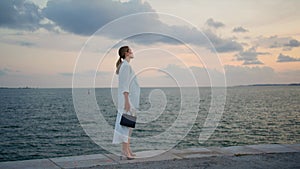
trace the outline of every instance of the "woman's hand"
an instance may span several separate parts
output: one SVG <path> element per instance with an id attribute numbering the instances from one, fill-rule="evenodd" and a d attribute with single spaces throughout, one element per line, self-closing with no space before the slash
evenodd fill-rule
<path id="1" fill-rule="evenodd" d="M 124 108 L 126 112 L 129 112 L 130 110 L 129 95 L 129 93 L 128 92 L 124 92 L 125 104 Z"/>

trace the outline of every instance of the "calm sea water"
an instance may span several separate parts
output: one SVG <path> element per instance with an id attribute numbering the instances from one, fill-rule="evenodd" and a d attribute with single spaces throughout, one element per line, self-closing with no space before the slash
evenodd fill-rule
<path id="1" fill-rule="evenodd" d="M 73 104 L 72 95 L 72 89 L 0 89 L 0 135 L 1 139 L 0 146 L 0 161 L 7 161 L 33 159 L 101 153 L 108 153 L 92 141 L 83 130 L 76 115 Z M 289 144 L 300 143 L 300 87 L 295 86 L 275 87 L 260 86 L 258 87 L 235 87 L 227 88 L 226 103 L 224 112 L 218 127 L 208 140 L 202 144 L 197 141 L 210 106 L 211 98 L 210 96 L 211 92 L 210 88 L 199 88 L 201 99 L 197 118 L 195 123 L 190 131 L 182 141 L 175 148 L 183 148 L 205 146 L 226 146 L 271 143 L 285 143 Z M 137 124 L 137 128 L 133 131 L 133 137 L 146 137 L 158 134 L 172 125 L 180 111 L 180 90 L 177 88 L 159 88 L 163 92 L 166 99 L 166 104 L 163 111 L 155 120 L 150 123 L 143 123 Z M 114 127 L 116 115 L 116 110 L 111 93 L 111 89 L 95 89 L 96 96 L 100 111 L 110 126 Z M 149 97 L 155 88 L 143 88 L 141 91 L 141 110 L 151 110 L 154 103 L 158 104 L 162 102 Z"/>

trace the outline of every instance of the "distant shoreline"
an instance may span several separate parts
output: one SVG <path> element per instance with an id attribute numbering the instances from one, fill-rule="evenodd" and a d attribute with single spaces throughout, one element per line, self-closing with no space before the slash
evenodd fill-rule
<path id="1" fill-rule="evenodd" d="M 290 83 L 288 84 L 250 84 L 242 85 L 226 86 L 229 87 L 243 87 L 260 86 L 300 86 L 300 83 Z M 0 89 L 72 89 L 72 87 L 40 87 L 31 87 L 25 86 L 27 87 L 0 87 Z M 175 87 L 168 87 L 162 86 L 158 86 L 156 87 L 140 87 L 143 88 L 177 88 Z M 104 88 L 102 89 L 109 88 L 111 87 L 95 87 L 95 89 L 99 89 Z M 198 86 L 201 88 L 206 88 L 211 86 Z M 194 88 L 192 87 L 184 86 L 183 88 Z M 87 88 L 81 88 L 84 89 L 93 89 L 91 88 L 85 87 Z M 218 87 L 217 85 L 216 87 Z"/>
<path id="2" fill-rule="evenodd" d="M 252 86 L 300 86 L 300 83 L 292 83 L 288 84 L 257 84 L 243 85 L 239 85 L 233 87 L 237 87 Z"/>
<path id="3" fill-rule="evenodd" d="M 38 89 L 40 88 L 34 87 L 0 87 L 0 89 Z"/>

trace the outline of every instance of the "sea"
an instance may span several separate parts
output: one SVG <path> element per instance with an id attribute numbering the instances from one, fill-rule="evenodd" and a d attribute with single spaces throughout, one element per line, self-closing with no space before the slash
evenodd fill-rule
<path id="1" fill-rule="evenodd" d="M 139 138 L 150 138 L 166 131 L 171 128 L 182 111 L 191 110 L 194 116 L 187 131 L 173 147 L 179 149 L 214 146 L 221 147 L 260 144 L 300 144 L 300 86 L 238 86 L 226 88 L 224 106 L 219 108 L 222 112 L 211 135 L 204 141 L 199 142 L 199 135 L 203 130 L 206 119 L 211 110 L 212 102 L 212 88 L 206 87 L 192 88 L 188 90 L 200 92 L 197 104 L 188 102 L 194 102 L 193 96 L 182 96 L 181 88 L 141 88 L 140 106 L 139 110 L 143 113 L 144 120 L 137 121 L 136 127 L 132 133 L 132 137 Z M 108 153 L 107 149 L 100 145 L 87 133 L 82 124 L 74 106 L 74 100 L 71 88 L 0 88 L 0 161 L 9 161 L 35 159 L 82 155 Z M 96 126 L 101 130 L 107 126 L 114 129 L 117 113 L 117 105 L 114 93 L 115 89 L 105 88 L 96 88 L 94 89 L 80 89 L 88 94 L 94 94 L 99 112 L 107 123 Z M 150 143 L 154 147 L 162 141 L 154 141 Z M 138 149 L 139 144 L 132 144 L 133 149 Z M 107 140 L 112 139 L 108 136 Z M 137 111 L 138 120 L 139 115 Z"/>

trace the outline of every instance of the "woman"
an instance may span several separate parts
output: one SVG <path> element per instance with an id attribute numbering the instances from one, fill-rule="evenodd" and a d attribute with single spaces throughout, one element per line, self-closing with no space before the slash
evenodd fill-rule
<path id="1" fill-rule="evenodd" d="M 128 46 L 124 46 L 119 49 L 119 58 L 116 64 L 117 69 L 116 72 L 118 75 L 119 84 L 118 89 L 118 111 L 115 126 L 114 134 L 113 139 L 113 143 L 116 144 L 122 143 L 122 154 L 121 158 L 123 157 L 127 157 L 127 159 L 134 159 L 135 154 L 133 154 L 130 148 L 130 136 L 132 132 L 132 128 L 120 125 L 120 121 L 123 113 L 131 112 L 135 112 L 139 107 L 140 88 L 136 78 L 135 74 L 130 65 L 130 60 L 134 58 L 132 51 Z"/>

